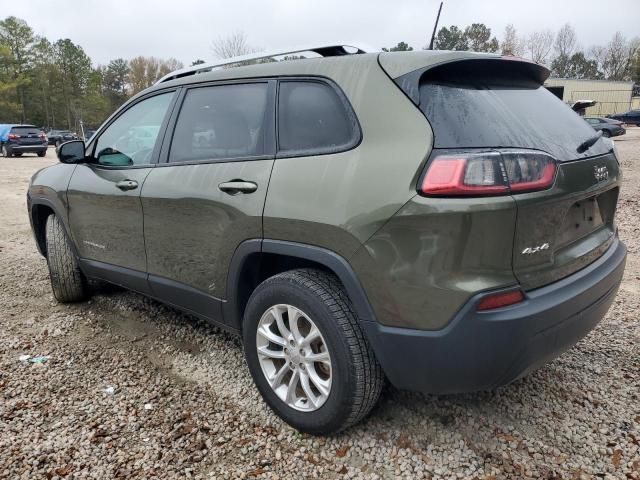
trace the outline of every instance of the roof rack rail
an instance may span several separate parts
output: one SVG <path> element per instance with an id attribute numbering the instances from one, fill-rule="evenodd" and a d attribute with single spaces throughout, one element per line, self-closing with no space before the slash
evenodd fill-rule
<path id="1" fill-rule="evenodd" d="M 314 52 L 324 57 L 369 53 L 379 51 L 363 44 L 353 43 L 336 43 L 320 45 L 306 45 L 289 48 L 260 52 L 224 59 L 216 62 L 199 64 L 184 68 L 171 72 L 160 79 L 157 84 L 187 76 L 210 71 L 215 68 L 225 66 L 268 58 L 306 52 Z"/>

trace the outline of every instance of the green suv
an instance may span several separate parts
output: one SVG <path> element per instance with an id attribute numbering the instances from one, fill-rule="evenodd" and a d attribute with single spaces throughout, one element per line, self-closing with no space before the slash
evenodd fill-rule
<path id="1" fill-rule="evenodd" d="M 134 97 L 108 119 L 87 144 L 75 140 L 58 147 L 59 163 L 35 173 L 28 190 L 28 209 L 38 249 L 47 258 L 54 295 L 61 302 L 81 301 L 89 294 L 87 279 L 99 279 L 129 288 L 242 335 L 247 364 L 259 391 L 275 413 L 297 429 L 314 434 L 331 434 L 358 422 L 375 406 L 385 379 L 398 388 L 433 393 L 450 393 L 492 389 L 516 380 L 571 347 L 601 320 L 612 303 L 623 274 L 627 250 L 618 237 L 614 216 L 622 177 L 612 142 L 597 135 L 582 119 L 542 86 L 549 73 L 541 64 L 497 55 L 442 51 L 370 53 L 336 46 L 315 49 L 323 57 L 212 69 L 201 65 L 173 73 Z"/>

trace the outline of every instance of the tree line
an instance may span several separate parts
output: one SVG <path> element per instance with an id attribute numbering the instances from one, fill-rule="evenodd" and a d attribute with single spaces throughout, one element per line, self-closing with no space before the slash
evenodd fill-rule
<path id="1" fill-rule="evenodd" d="M 95 128 L 131 96 L 150 86 L 169 72 L 183 67 L 182 63 L 174 58 L 164 59 L 141 56 L 130 59 L 116 58 L 103 65 L 94 65 L 82 47 L 69 39 L 51 40 L 35 34 L 33 30 L 24 20 L 11 16 L 0 21 L 0 123 L 28 123 L 47 128 L 64 128 L 78 131 L 80 122 L 84 122 L 85 128 Z M 568 23 L 557 32 L 546 30 L 535 32 L 527 37 L 520 36 L 513 25 L 508 25 L 500 41 L 488 27 L 480 22 L 462 28 L 455 25 L 440 28 L 435 39 L 435 49 L 499 52 L 505 55 L 524 56 L 550 67 L 553 75 L 559 77 L 640 81 L 640 38 L 628 39 L 618 32 L 607 44 L 593 46 L 585 50 L 578 45 L 575 31 Z M 223 58 L 254 52 L 243 32 L 235 32 L 212 42 L 212 55 Z M 395 47 L 382 49 L 388 51 L 408 51 L 414 48 L 404 42 L 399 42 Z M 205 62 L 198 58 L 191 65 Z"/>
<path id="2" fill-rule="evenodd" d="M 81 46 L 68 39 L 51 40 L 34 34 L 33 30 L 24 20 L 11 16 L 0 21 L 0 123 L 27 123 L 48 128 L 61 128 L 79 131 L 79 121 L 84 122 L 85 128 L 95 128 L 132 95 L 154 84 L 157 80 L 171 71 L 183 67 L 182 63 L 173 58 L 165 59 L 140 56 L 127 60 L 120 58 L 113 59 L 105 65 L 94 65 Z"/>
<path id="3" fill-rule="evenodd" d="M 623 80 L 640 82 L 640 36 L 628 40 L 619 32 L 615 33 L 609 42 L 604 45 L 593 45 L 586 50 L 578 44 L 576 32 L 570 24 L 565 24 L 556 33 L 548 29 L 534 32 L 528 36 L 520 36 L 513 25 L 507 25 L 501 41 L 493 35 L 491 29 L 482 23 L 474 23 L 463 28 L 453 25 L 439 29 L 435 38 L 434 49 L 499 53 L 506 55 L 525 57 L 550 68 L 552 76 L 561 78 Z M 383 50 L 390 51 L 409 51 L 414 49 L 405 42 L 399 42 L 396 46 Z"/>

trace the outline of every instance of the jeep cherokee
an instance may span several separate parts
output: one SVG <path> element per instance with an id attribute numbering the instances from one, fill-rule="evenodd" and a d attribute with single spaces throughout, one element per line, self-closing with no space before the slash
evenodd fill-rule
<path id="1" fill-rule="evenodd" d="M 601 136 L 543 86 L 549 70 L 533 62 L 490 54 L 439 51 L 349 54 L 346 48 L 336 46 L 315 49 L 323 57 L 212 69 L 202 65 L 175 72 L 136 96 L 114 113 L 87 143 L 72 140 L 58 148 L 59 163 L 35 173 L 28 190 L 28 209 L 38 249 L 48 262 L 53 293 L 60 302 L 80 301 L 88 296 L 87 278 L 108 281 L 154 298 L 242 335 L 247 364 L 259 391 L 275 413 L 297 429 L 314 434 L 331 434 L 358 422 L 376 405 L 385 378 L 398 388 L 439 394 L 492 389 L 516 380 L 570 348 L 602 319 L 614 299 L 624 270 L 626 250 L 617 233 L 614 216 L 622 177 L 613 143 Z"/>

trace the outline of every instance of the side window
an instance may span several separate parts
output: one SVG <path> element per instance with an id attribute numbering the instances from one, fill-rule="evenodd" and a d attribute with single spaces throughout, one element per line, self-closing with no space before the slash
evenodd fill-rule
<path id="1" fill-rule="evenodd" d="M 151 163 L 151 156 L 163 121 L 175 92 L 170 92 L 154 96 L 138 103 L 128 109 L 113 122 L 98 138 L 95 150 L 95 158 L 99 164 L 110 166 L 123 166 L 146 165 Z"/>
<path id="2" fill-rule="evenodd" d="M 279 86 L 278 103 L 278 129 L 279 151 L 286 154 L 303 153 L 329 153 L 347 149 L 353 146 L 358 141 L 356 124 L 355 119 L 335 90 L 325 83 L 313 81 L 281 81 Z"/>
<path id="3" fill-rule="evenodd" d="M 168 161 L 175 162 L 240 158 L 265 155 L 265 113 L 267 106 L 268 83 L 250 83 L 191 88 L 186 94 L 175 128 Z"/>

